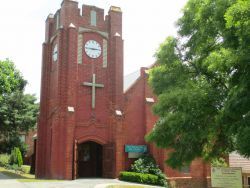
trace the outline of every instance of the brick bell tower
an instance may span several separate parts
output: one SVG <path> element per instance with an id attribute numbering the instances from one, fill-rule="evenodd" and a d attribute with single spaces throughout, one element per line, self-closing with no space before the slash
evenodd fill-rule
<path id="1" fill-rule="evenodd" d="M 41 178 L 72 179 L 80 177 L 116 177 L 123 168 L 124 160 L 124 147 L 122 129 L 123 124 L 122 119 L 117 112 L 121 112 L 123 104 L 123 51 L 122 28 L 122 13 L 119 7 L 111 7 L 107 15 L 104 18 L 104 10 L 93 6 L 83 5 L 81 10 L 78 7 L 78 2 L 71 0 L 63 0 L 61 7 L 54 15 L 50 14 L 46 21 L 46 26 L 45 41 L 43 44 L 42 67 L 40 110 L 38 129 L 36 168 L 36 177 Z"/>

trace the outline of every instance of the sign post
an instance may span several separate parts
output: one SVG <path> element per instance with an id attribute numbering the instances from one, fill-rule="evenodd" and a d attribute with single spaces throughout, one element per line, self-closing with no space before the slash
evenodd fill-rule
<path id="1" fill-rule="evenodd" d="M 125 145 L 125 152 L 143 153 L 147 152 L 147 146 L 145 145 Z"/>
<path id="2" fill-rule="evenodd" d="M 147 146 L 145 145 L 125 145 L 125 152 L 129 153 L 128 154 L 128 158 L 139 158 L 142 154 L 147 152 Z"/>
<path id="3" fill-rule="evenodd" d="M 242 188 L 242 169 L 237 167 L 211 167 L 211 179 L 212 187 L 215 188 L 227 188 L 231 187 L 236 188 Z"/>

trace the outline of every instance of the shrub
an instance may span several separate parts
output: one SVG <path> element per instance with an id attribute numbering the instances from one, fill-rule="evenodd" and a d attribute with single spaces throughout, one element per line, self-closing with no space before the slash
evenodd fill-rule
<path id="1" fill-rule="evenodd" d="M 31 166 L 27 165 L 22 165 L 21 167 L 21 171 L 24 173 L 29 174 L 30 172 Z"/>
<path id="2" fill-rule="evenodd" d="M 150 169 L 155 168 L 156 164 L 155 166 L 155 160 L 151 157 L 147 155 L 144 155 L 138 159 L 134 162 L 135 163 L 131 165 L 131 169 L 133 172 L 144 173 L 149 173 Z"/>
<path id="3" fill-rule="evenodd" d="M 17 164 L 12 164 L 14 165 L 9 165 L 8 164 L 7 169 L 16 171 L 21 170 L 20 167 L 19 168 Z"/>
<path id="4" fill-rule="evenodd" d="M 10 163 L 11 164 L 17 164 L 19 168 L 20 167 L 21 167 L 22 164 L 23 166 L 23 161 L 21 153 L 19 148 L 15 147 L 14 148 L 11 152 Z"/>
<path id="5" fill-rule="evenodd" d="M 159 185 L 159 181 L 157 176 L 155 175 L 149 174 L 145 174 L 133 172 L 129 172 L 123 171 L 125 172 L 121 172 L 120 175 L 119 179 L 122 180 L 131 182 L 135 182 L 148 184 L 155 185 Z"/>
<path id="6" fill-rule="evenodd" d="M 166 177 L 165 174 L 164 174 L 156 163 L 153 157 L 149 155 L 143 155 L 143 156 L 136 160 L 131 166 L 131 171 L 139 173 L 148 174 L 152 174 L 157 176 L 158 177 L 158 181 L 159 185 L 161 185 L 167 187 Z"/>
<path id="7" fill-rule="evenodd" d="M 6 154 L 0 154 L 0 166 L 5 167 L 7 167 L 9 165 L 10 161 L 10 155 Z"/>
<path id="8" fill-rule="evenodd" d="M 12 151 L 14 147 L 18 147 L 23 155 L 23 158 L 26 153 L 28 148 L 28 145 L 20 141 L 20 139 L 18 137 L 12 136 L 11 139 L 5 139 L 0 141 L 0 153 L 4 153 L 11 154 L 11 150 Z"/>

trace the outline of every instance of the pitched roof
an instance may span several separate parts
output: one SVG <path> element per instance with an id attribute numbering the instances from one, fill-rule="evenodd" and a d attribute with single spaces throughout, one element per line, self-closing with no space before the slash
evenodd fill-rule
<path id="1" fill-rule="evenodd" d="M 153 63 L 153 64 L 147 67 L 141 67 L 140 70 L 138 70 L 129 74 L 124 76 L 124 84 L 123 91 L 126 92 L 131 86 L 132 88 L 133 83 L 134 85 L 138 79 L 141 75 L 141 71 L 144 70 L 146 74 L 148 74 L 150 69 L 156 66 L 157 64 L 158 63 Z"/>
<path id="2" fill-rule="evenodd" d="M 230 154 L 229 155 L 229 163 L 230 167 L 242 167 L 242 172 L 245 173 L 250 173 L 250 159 L 244 157 L 235 152 L 234 152 Z"/>
<path id="3" fill-rule="evenodd" d="M 124 86 L 123 90 L 124 92 L 131 87 L 136 80 L 140 77 L 140 70 L 138 70 L 129 74 L 124 77 Z"/>

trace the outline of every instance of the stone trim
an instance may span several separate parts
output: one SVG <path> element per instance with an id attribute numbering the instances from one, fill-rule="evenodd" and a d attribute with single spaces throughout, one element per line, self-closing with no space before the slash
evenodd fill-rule
<path id="1" fill-rule="evenodd" d="M 79 33 L 92 32 L 94 32 L 99 34 L 105 38 L 108 39 L 109 38 L 109 34 L 106 32 L 96 30 L 82 27 L 79 27 L 79 31 L 78 29 Z"/>
<path id="2" fill-rule="evenodd" d="M 83 53 L 82 55 L 83 47 L 83 36 L 84 35 L 80 34 L 78 36 L 78 53 L 77 51 L 78 55 L 77 53 L 78 57 L 77 60 L 78 58 L 78 64 L 82 64 L 83 63 L 82 58 Z"/>

